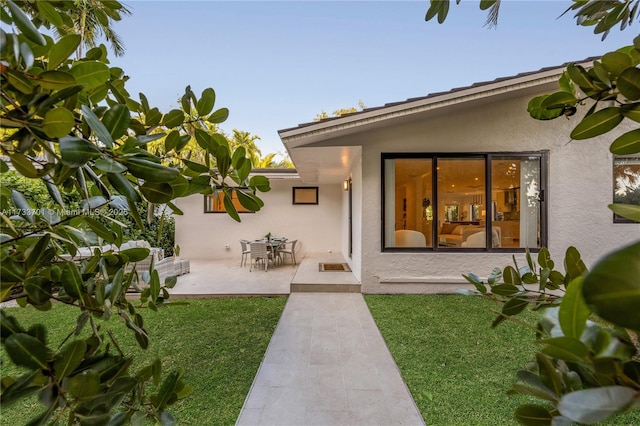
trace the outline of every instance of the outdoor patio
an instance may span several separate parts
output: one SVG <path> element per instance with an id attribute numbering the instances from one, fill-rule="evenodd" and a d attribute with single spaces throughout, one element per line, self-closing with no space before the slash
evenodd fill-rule
<path id="1" fill-rule="evenodd" d="M 288 295 L 292 291 L 337 292 L 359 292 L 361 287 L 351 271 L 320 271 L 319 264 L 339 264 L 347 263 L 341 254 L 331 253 L 307 254 L 301 259 L 297 259 L 299 264 L 293 265 L 288 263 L 276 266 L 269 265 L 268 271 L 255 267 L 251 273 L 249 265 L 240 266 L 240 259 L 224 259 L 207 261 L 195 260 L 190 260 L 190 273 L 179 276 L 176 286 L 171 290 L 171 294 L 174 299 L 183 298 L 264 295 Z"/>

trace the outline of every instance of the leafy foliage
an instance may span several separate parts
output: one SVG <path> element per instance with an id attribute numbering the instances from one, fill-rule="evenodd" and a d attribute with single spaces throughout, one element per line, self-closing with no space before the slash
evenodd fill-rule
<path id="1" fill-rule="evenodd" d="M 564 274 L 556 270 L 547 249 L 539 251 L 537 266 L 527 252 L 527 265 L 520 269 L 514 259 L 515 267 L 495 268 L 485 282 L 472 272 L 464 277 L 477 288 L 474 293 L 501 303 L 499 315 L 493 322 L 494 326 L 517 315 L 531 305 L 535 310 L 546 308 L 536 328 L 537 341 L 542 347 L 529 367 L 517 374 L 523 384 L 515 384 L 510 392 L 530 395 L 545 401 L 547 405 L 524 404 L 515 411 L 516 420 L 525 425 L 567 425 L 575 422 L 590 424 L 600 422 L 640 403 L 640 371 L 638 335 L 640 331 L 640 241 L 605 255 L 588 273 L 577 250 L 571 246 L 565 254 Z M 534 119 L 545 120 L 575 116 L 581 107 L 589 108 L 571 133 L 571 138 L 580 141 L 607 134 L 623 122 L 640 123 L 640 39 L 637 35 L 632 45 L 605 54 L 589 69 L 570 63 L 559 80 L 559 91 L 534 98 L 529 102 L 528 111 Z M 566 12 L 574 11 L 578 25 L 594 26 L 594 33 L 603 35 L 603 40 L 612 28 L 619 24 L 622 31 L 640 15 L 640 0 L 593 1 L 575 0 Z M 613 155 L 640 154 L 640 128 L 636 127 L 615 138 L 609 149 Z M 431 0 L 426 16 L 427 21 L 437 17 L 438 22 L 444 22 L 449 10 L 449 0 Z M 640 222 L 640 205 L 615 203 L 608 207 L 618 215 Z M 480 0 L 480 9 L 491 9 L 488 22 L 496 24 L 500 0 Z"/>
<path id="2" fill-rule="evenodd" d="M 532 363 L 516 374 L 519 380 L 509 392 L 536 397 L 546 404 L 524 404 L 517 409 L 515 415 L 519 422 L 526 425 L 583 423 L 590 424 L 602 421 L 633 406 L 640 401 L 640 347 L 634 346 L 633 337 L 640 329 L 640 319 L 637 308 L 640 304 L 640 286 L 637 269 L 625 270 L 630 257 L 640 258 L 640 242 L 609 255 L 588 272 L 577 250 L 571 246 L 567 251 L 564 260 L 565 273 L 558 271 L 547 250 L 543 248 L 538 254 L 537 264 L 527 252 L 527 266 L 519 267 L 514 258 L 514 266 L 493 269 L 485 282 L 473 273 L 464 277 L 477 288 L 473 293 L 497 302 L 500 307 L 493 327 L 508 319 L 520 322 L 516 317 L 529 307 L 542 313 L 535 329 L 537 342 L 541 347 Z M 622 273 L 627 279 L 622 279 L 611 271 Z M 605 322 L 597 318 L 596 313 L 611 322 Z"/>
<path id="3" fill-rule="evenodd" d="M 256 193 L 270 190 L 266 177 L 249 176 L 252 166 L 243 149 L 232 151 L 225 136 L 201 130 L 225 121 L 229 110 L 215 107 L 215 91 L 206 88 L 198 98 L 187 86 L 181 101 L 182 109 L 163 113 L 151 106 L 143 93 L 134 101 L 125 88 L 126 77 L 122 69 L 109 66 L 106 48 L 101 44 L 75 60 L 70 58 L 83 40 L 70 30 L 69 17 L 81 12 L 78 3 L 100 6 L 99 22 L 106 26 L 123 12 L 120 2 L 2 2 L 1 18 L 7 25 L 0 29 L 1 115 L 2 130 L 0 172 L 7 174 L 10 169 L 35 184 L 5 180 L 0 191 L 0 301 L 15 300 L 22 306 L 30 305 L 47 312 L 55 301 L 75 307 L 79 313 L 63 346 L 51 347 L 44 323 L 24 328 L 16 318 L 1 311 L 2 344 L 13 363 L 24 368 L 24 374 L 1 378 L 2 404 L 8 404 L 37 393 L 44 409 L 29 421 L 33 425 L 66 420 L 69 424 L 98 425 L 141 424 L 148 419 L 167 426 L 177 422 L 167 409 L 190 392 L 181 370 L 163 373 L 161 363 L 156 359 L 136 374 L 128 372 L 133 358 L 125 353 L 109 329 L 102 326 L 114 316 L 129 328 L 141 348 L 148 348 L 149 338 L 140 308 L 158 309 L 170 305 L 168 290 L 177 282 L 174 276 L 161 283 L 157 272 L 151 266 L 149 286 L 142 290 L 134 264 L 150 256 L 147 248 L 116 249 L 123 243 L 132 224 L 144 233 L 143 217 L 151 218 L 157 204 L 164 204 L 175 214 L 181 214 L 171 200 L 194 194 L 242 191 L 241 203 L 253 212 L 264 205 Z M 200 161 L 185 159 L 181 150 L 194 138 L 204 153 Z M 166 135 L 164 155 L 156 155 L 147 149 L 149 143 Z M 85 260 L 73 259 L 81 246 L 98 245 Z M 127 292 L 139 289 L 139 302 L 127 300 Z M 234 219 L 241 220 L 231 202 L 225 208 Z M 49 29 L 62 35 L 57 41 L 48 36 Z M 81 330 L 90 330 L 90 337 L 78 338 Z"/>

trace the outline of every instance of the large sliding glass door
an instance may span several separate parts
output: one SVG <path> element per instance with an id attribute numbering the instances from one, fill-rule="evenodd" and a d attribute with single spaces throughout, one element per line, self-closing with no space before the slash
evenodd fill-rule
<path id="1" fill-rule="evenodd" d="M 544 153 L 516 154 L 383 154 L 383 249 L 404 248 L 434 250 L 462 249 L 489 250 L 539 248 L 545 244 L 544 228 L 546 224 L 542 205 L 544 193 L 544 170 L 546 158 Z"/>

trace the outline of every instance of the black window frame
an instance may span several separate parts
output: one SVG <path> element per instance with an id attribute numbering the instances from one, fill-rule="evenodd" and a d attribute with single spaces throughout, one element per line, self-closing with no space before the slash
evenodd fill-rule
<path id="1" fill-rule="evenodd" d="M 292 189 L 292 205 L 319 205 L 319 186 L 310 186 L 306 187 L 294 186 Z M 315 201 L 297 201 L 297 192 L 302 190 L 309 191 L 313 191 L 315 196 Z"/>
<path id="2" fill-rule="evenodd" d="M 381 220 L 380 224 L 381 252 L 390 253 L 433 253 L 437 252 L 462 253 L 482 252 L 509 253 L 539 252 L 541 248 L 548 246 L 548 198 L 549 182 L 548 173 L 549 151 L 527 151 L 525 152 L 430 152 L 399 152 L 381 153 L 381 204 L 380 208 Z M 451 247 L 441 247 L 434 241 L 431 247 L 385 247 L 385 225 L 386 221 L 385 212 L 386 199 L 385 190 L 385 161 L 399 159 L 432 159 L 432 192 L 433 196 L 432 205 L 437 205 L 438 196 L 437 173 L 438 159 L 463 158 L 483 158 L 485 162 L 485 205 L 489 205 L 492 185 L 491 166 L 491 160 L 495 157 L 540 157 L 540 247 L 527 248 L 511 247 L 492 247 L 492 234 L 490 226 L 487 233 L 486 247 L 481 248 Z M 432 226 L 432 235 L 437 235 L 439 213 L 435 208 Z M 493 226 L 492 221 L 486 221 Z"/>
<path id="3" fill-rule="evenodd" d="M 615 169 L 616 165 L 616 160 L 623 160 L 630 159 L 640 161 L 640 156 L 636 155 L 617 155 L 613 157 L 612 164 L 612 203 L 615 203 L 616 177 Z M 624 217 L 620 216 L 615 213 L 612 214 L 613 220 L 613 224 L 636 224 L 640 223 L 640 222 Z"/>

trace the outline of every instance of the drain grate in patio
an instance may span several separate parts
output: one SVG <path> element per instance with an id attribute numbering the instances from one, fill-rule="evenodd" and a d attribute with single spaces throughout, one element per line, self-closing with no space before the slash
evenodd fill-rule
<path id="1" fill-rule="evenodd" d="M 351 270 L 348 264 L 346 263 L 319 263 L 319 271 L 322 272 L 350 272 Z"/>

